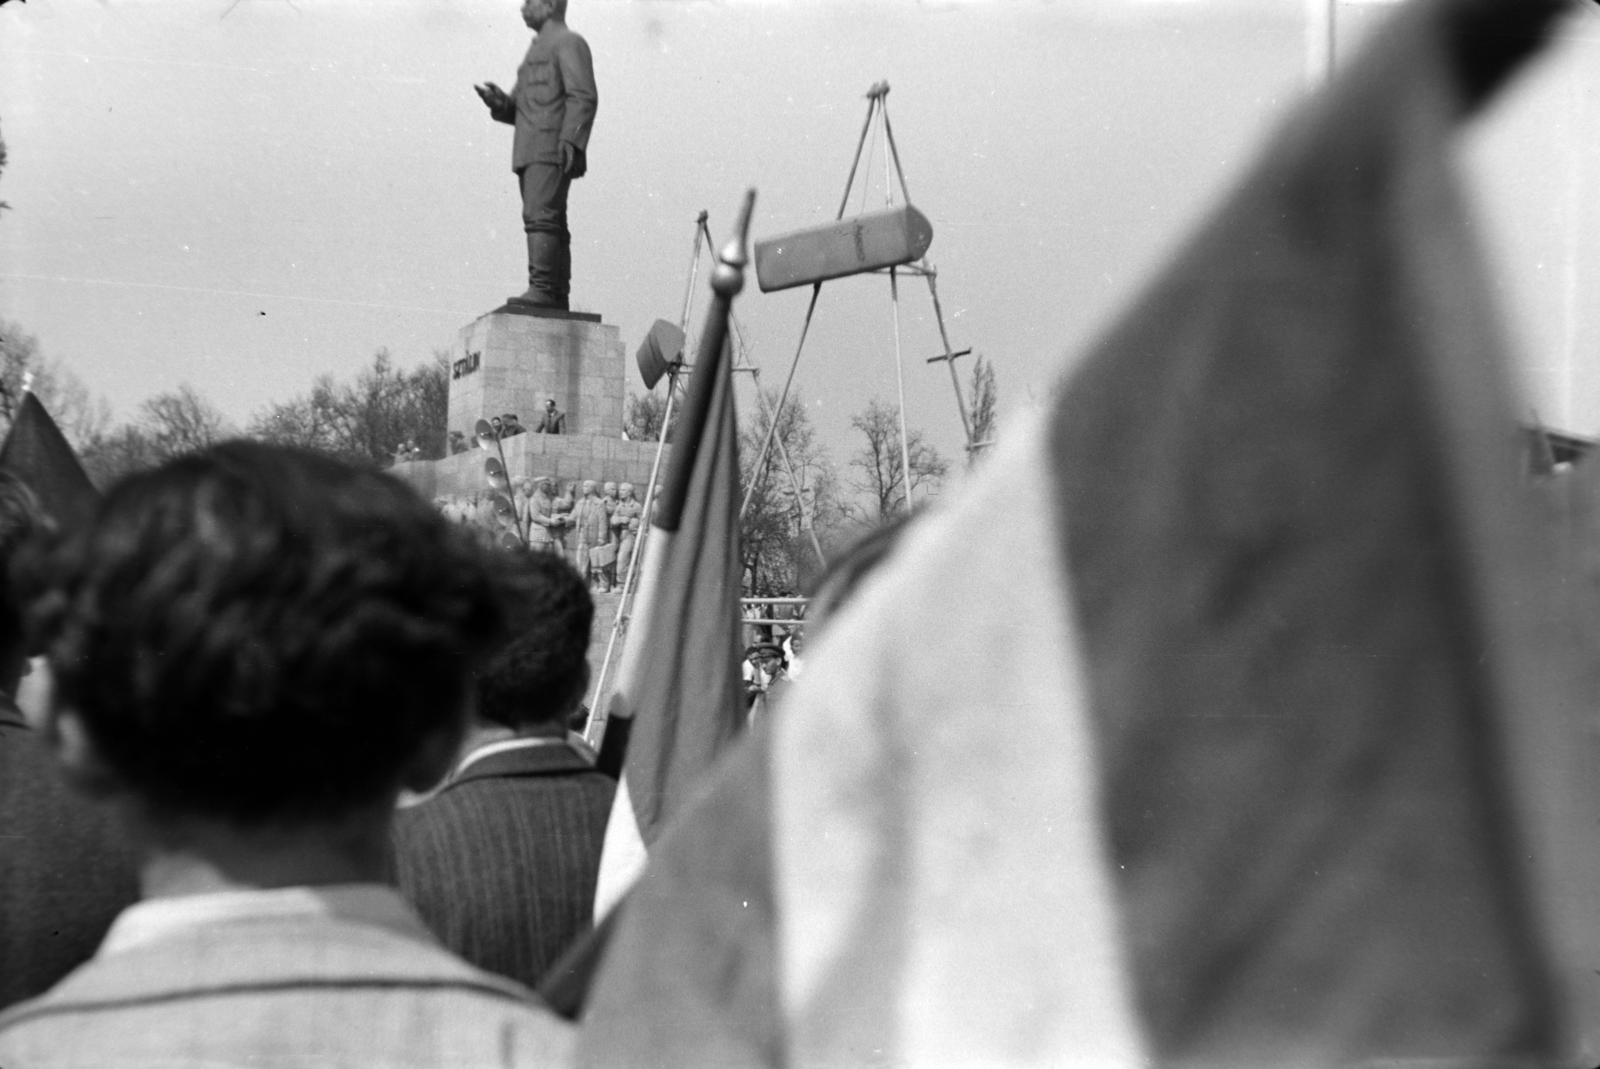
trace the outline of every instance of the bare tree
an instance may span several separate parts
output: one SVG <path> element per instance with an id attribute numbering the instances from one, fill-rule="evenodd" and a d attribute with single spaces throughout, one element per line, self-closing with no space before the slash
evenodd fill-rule
<path id="1" fill-rule="evenodd" d="M 79 451 L 80 459 L 93 484 L 103 490 L 124 476 L 153 467 L 160 462 L 152 437 L 144 428 L 130 423 L 102 433 Z"/>
<path id="2" fill-rule="evenodd" d="M 316 379 L 309 393 L 283 402 L 274 402 L 252 419 L 247 432 L 250 437 L 267 442 L 334 454 L 339 453 L 339 416 L 334 382 L 331 376 L 323 375 Z"/>
<path id="3" fill-rule="evenodd" d="M 31 390 L 51 415 L 71 445 L 81 451 L 109 432 L 112 420 L 109 404 L 102 398 L 92 397 L 86 385 L 60 362 L 45 359 L 35 338 L 13 322 L 0 320 L 0 436 L 9 427 L 23 396 L 23 385 L 31 379 Z"/>
<path id="4" fill-rule="evenodd" d="M 667 396 L 652 390 L 641 395 L 630 393 L 627 399 L 624 423 L 627 438 L 638 441 L 660 441 L 667 404 Z M 677 409 L 675 405 L 673 416 L 676 423 Z M 670 428 L 666 439 L 671 441 Z"/>
<path id="5" fill-rule="evenodd" d="M 147 435 L 155 459 L 159 462 L 181 455 L 201 450 L 236 435 L 223 414 L 188 383 L 183 383 L 176 390 L 159 394 L 142 403 L 139 423 Z"/>
<path id="6" fill-rule="evenodd" d="M 754 466 L 777 404 L 778 392 L 768 390 L 753 420 L 749 420 L 740 437 L 741 492 L 756 480 L 749 507 L 741 518 L 741 552 L 747 592 L 753 596 L 780 596 L 800 590 L 823 568 L 806 528 L 808 519 L 815 527 L 819 541 L 826 546 L 845 517 L 836 473 L 824 447 L 817 439 L 802 398 L 794 392 L 779 418 L 773 444 L 758 474 Z M 795 470 L 793 481 L 782 459 L 785 454 Z"/>
<path id="7" fill-rule="evenodd" d="M 866 523 L 880 524 L 907 511 L 906 481 L 901 448 L 898 411 L 874 398 L 866 408 L 852 416 L 851 425 L 863 435 L 862 447 L 851 458 L 850 464 L 857 474 L 853 486 L 865 499 L 865 506 L 858 506 Z M 907 443 L 910 465 L 910 492 L 913 499 L 919 489 L 936 488 L 948 472 L 948 463 L 933 446 L 927 444 L 920 431 L 908 429 Z"/>
<path id="8" fill-rule="evenodd" d="M 386 350 L 379 350 L 352 383 L 338 384 L 329 376 L 318 377 L 309 393 L 271 406 L 252 420 L 248 434 L 263 440 L 317 450 L 354 462 L 384 466 L 390 464 L 399 444 L 414 443 L 428 460 L 446 456 L 446 430 L 448 418 L 449 353 L 436 351 L 431 360 L 408 372 L 396 368 Z"/>
<path id="9" fill-rule="evenodd" d="M 970 394 L 972 398 L 971 414 L 972 440 L 973 445 L 981 445 L 992 441 L 996 428 L 997 389 L 993 365 L 980 354 L 976 359 L 972 371 Z"/>

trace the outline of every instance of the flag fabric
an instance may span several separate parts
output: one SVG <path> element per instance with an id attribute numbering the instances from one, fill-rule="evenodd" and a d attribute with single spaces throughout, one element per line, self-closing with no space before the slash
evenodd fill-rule
<path id="1" fill-rule="evenodd" d="M 78 459 L 55 422 L 32 391 L 24 392 L 6 439 L 0 447 L 0 469 L 9 472 L 29 486 L 48 515 L 63 528 L 76 527 L 87 521 L 93 510 L 98 495 Z"/>
<path id="2" fill-rule="evenodd" d="M 730 349 L 724 344 L 732 298 L 742 284 L 743 240 L 751 203 L 748 199 L 731 249 L 725 249 L 713 280 L 716 296 L 709 311 L 681 415 L 676 424 L 665 477 L 643 551 L 639 586 L 607 717 L 632 720 L 625 766 L 606 831 L 596 893 L 596 916 L 602 918 L 633 882 L 656 835 L 703 780 L 705 772 L 736 735 L 743 720 L 740 629 L 739 472 Z"/>
<path id="3" fill-rule="evenodd" d="M 1600 1061 L 1600 874 L 1595 627 L 1521 473 L 1523 449 L 1487 285 L 1453 173 L 1452 133 L 1534 37 L 1558 5 L 1512 0 L 1426 0 L 1399 8 L 1386 32 L 1280 132 L 1250 175 L 1040 412 L 1013 427 L 962 494 L 912 524 L 894 553 L 809 645 L 807 668 L 770 720 L 716 775 L 706 796 L 658 843 L 599 977 L 579 1050 L 581 1064 L 1340 1065 L 1414 1059 L 1430 1064 L 1576 1066 Z M 741 930 L 751 906 L 769 923 L 738 946 L 692 933 Z M 727 977 L 768 975 L 771 1005 L 741 995 Z M 651 1008 L 650 975 L 698 987 Z"/>

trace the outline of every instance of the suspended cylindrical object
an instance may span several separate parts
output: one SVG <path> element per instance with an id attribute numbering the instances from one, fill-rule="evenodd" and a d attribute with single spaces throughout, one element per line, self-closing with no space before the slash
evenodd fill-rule
<path id="1" fill-rule="evenodd" d="M 868 213 L 758 242 L 755 247 L 755 261 L 758 284 L 764 293 L 910 263 L 922 258 L 932 241 L 932 228 L 928 218 L 910 204 L 888 210 Z"/>

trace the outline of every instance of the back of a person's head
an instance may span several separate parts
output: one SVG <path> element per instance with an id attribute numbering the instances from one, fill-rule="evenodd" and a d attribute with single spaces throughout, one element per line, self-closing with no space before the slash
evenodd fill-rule
<path id="1" fill-rule="evenodd" d="M 55 677 L 57 706 L 79 716 L 96 750 L 122 787 L 161 813 L 221 818 L 243 825 L 325 820 L 376 802 L 393 789 L 422 743 L 461 715 L 473 657 L 498 634 L 502 616 L 485 563 L 467 541 L 400 480 L 307 452 L 237 440 L 125 479 L 110 491 L 87 528 L 60 543 L 48 561 L 50 590 L 34 611 Z"/>
<path id="2" fill-rule="evenodd" d="M 21 657 L 24 634 L 23 619 L 18 592 L 11 575 L 10 564 L 33 535 L 49 530 L 52 525 L 45 515 L 37 497 L 25 483 L 9 472 L 0 471 L 0 665 L 7 665 Z M 0 678 L 0 687 L 8 686 L 12 681 L 8 678 Z M 8 668 L 0 668 L 0 675 L 9 675 Z"/>
<path id="3" fill-rule="evenodd" d="M 587 655 L 594 611 L 593 601 L 583 577 L 558 554 L 519 550 L 506 553 L 502 559 L 508 614 L 508 642 L 476 675 L 478 716 L 513 729 L 564 721 L 567 714 L 580 702 L 589 678 Z"/>

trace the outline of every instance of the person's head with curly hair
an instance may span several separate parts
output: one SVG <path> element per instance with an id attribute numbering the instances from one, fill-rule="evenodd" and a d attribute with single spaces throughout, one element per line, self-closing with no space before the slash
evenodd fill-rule
<path id="1" fill-rule="evenodd" d="M 587 655 L 595 604 L 582 577 L 565 559 L 553 553 L 522 550 L 509 553 L 502 572 L 508 606 L 507 642 L 475 675 L 477 712 L 482 719 L 518 732 L 563 730 L 568 716 L 581 702 L 590 677 Z"/>
<path id="2" fill-rule="evenodd" d="M 91 523 L 59 544 L 45 562 L 45 592 L 34 601 L 32 618 L 54 675 L 54 696 L 48 726 L 67 771 L 82 785 L 113 795 L 156 849 L 175 846 L 203 856 L 248 883 L 333 882 L 380 873 L 388 815 L 400 789 L 424 790 L 444 774 L 463 733 L 472 669 L 504 630 L 504 614 L 488 561 L 400 480 L 303 451 L 235 440 L 121 481 L 101 502 Z M 294 859 L 303 839 L 325 862 L 308 877 Z M 269 864 L 248 847 L 269 839 L 280 856 Z"/>

